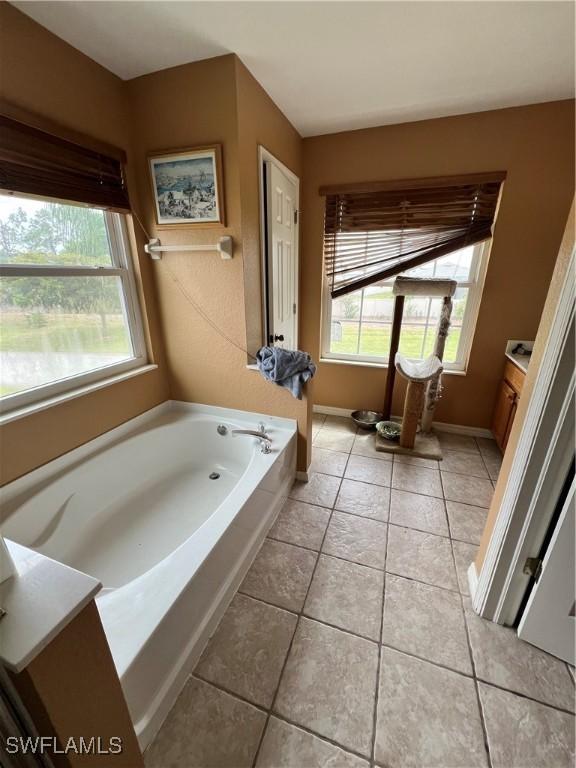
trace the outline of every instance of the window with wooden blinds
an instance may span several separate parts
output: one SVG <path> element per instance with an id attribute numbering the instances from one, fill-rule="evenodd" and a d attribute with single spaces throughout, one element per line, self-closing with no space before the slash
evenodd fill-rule
<path id="1" fill-rule="evenodd" d="M 130 207 L 123 171 L 121 150 L 117 150 L 114 155 L 71 141 L 0 113 L 0 189 L 18 193 L 79 203 L 120 212 L 128 212 Z"/>
<path id="2" fill-rule="evenodd" d="M 501 185 L 505 178 L 505 171 L 472 175 L 320 188 L 320 194 L 326 197 L 324 233 L 324 257 L 326 274 L 333 298 L 347 294 L 470 245 L 478 243 L 491 237 L 499 199 Z"/>

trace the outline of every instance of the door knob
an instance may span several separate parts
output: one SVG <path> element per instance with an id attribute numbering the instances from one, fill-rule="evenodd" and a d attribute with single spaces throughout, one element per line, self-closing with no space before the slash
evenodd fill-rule
<path id="1" fill-rule="evenodd" d="M 272 343 L 276 341 L 284 341 L 284 335 L 280 334 L 281 335 L 270 335 L 269 339 L 270 343 Z"/>

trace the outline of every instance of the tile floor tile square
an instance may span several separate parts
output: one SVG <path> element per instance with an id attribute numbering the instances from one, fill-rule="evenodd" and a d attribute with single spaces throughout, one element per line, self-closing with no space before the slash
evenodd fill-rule
<path id="1" fill-rule="evenodd" d="M 437 431 L 436 433 L 443 451 L 464 451 L 472 453 L 479 453 L 479 451 L 475 438 L 470 436 Z"/>
<path id="2" fill-rule="evenodd" d="M 461 594 L 466 596 L 470 595 L 468 577 L 468 571 L 471 564 L 475 561 L 478 551 L 479 546 L 459 541 L 453 540 L 452 544 L 458 582 L 458 587 Z"/>
<path id="3" fill-rule="evenodd" d="M 335 509 L 346 512 L 386 522 L 388 519 L 390 489 L 387 487 L 351 480 L 345 478 L 342 482 L 335 505 Z"/>
<path id="4" fill-rule="evenodd" d="M 482 456 L 490 456 L 502 458 L 502 454 L 495 440 L 490 438 L 475 438 L 478 448 Z"/>
<path id="5" fill-rule="evenodd" d="M 355 455 L 351 455 L 345 472 L 345 477 L 349 479 L 385 486 L 390 486 L 392 467 L 392 462 Z"/>
<path id="6" fill-rule="evenodd" d="M 270 538 L 305 547 L 315 550 L 319 550 L 330 518 L 330 510 L 314 505 L 289 499 L 285 503 L 268 534 Z"/>
<path id="7" fill-rule="evenodd" d="M 390 505 L 390 522 L 401 526 L 408 527 L 448 537 L 448 528 L 444 499 L 392 489 Z"/>
<path id="8" fill-rule="evenodd" d="M 331 415 L 326 415 L 323 426 L 324 428 L 329 429 L 346 432 L 352 434 L 356 434 L 357 430 L 357 426 L 350 416 L 345 416 L 347 417 Z"/>
<path id="9" fill-rule="evenodd" d="M 145 753 L 145 765 L 149 768 L 203 768 L 210 765 L 222 768 L 251 768 L 266 721 L 266 713 L 202 681 L 192 677 L 186 684 L 156 737 Z"/>
<path id="10" fill-rule="evenodd" d="M 342 452 L 350 452 L 354 441 L 354 435 L 348 432 L 322 427 L 316 436 L 313 442 L 313 446 Z"/>
<path id="11" fill-rule="evenodd" d="M 293 614 L 242 595 L 237 594 L 232 601 L 200 659 L 195 672 L 200 677 L 264 707 L 271 705 L 298 618 Z"/>
<path id="12" fill-rule="evenodd" d="M 489 477 L 483 460 L 480 454 L 460 451 L 445 451 L 440 467 L 444 471 L 485 478 Z"/>
<path id="13" fill-rule="evenodd" d="M 392 460 L 392 454 L 385 452 L 376 450 L 375 445 L 375 432 L 371 432 L 359 431 L 356 436 L 352 448 L 352 454 L 368 457 L 391 462 Z"/>
<path id="14" fill-rule="evenodd" d="M 450 527 L 450 533 L 452 538 L 457 540 L 474 544 L 479 544 L 485 526 L 488 510 L 485 508 L 477 507 L 458 502 L 446 501 L 446 506 Z"/>
<path id="15" fill-rule="evenodd" d="M 395 648 L 466 674 L 473 675 L 461 598 L 457 593 L 388 574 L 386 581 L 382 636 L 382 642 Z"/>
<path id="16" fill-rule="evenodd" d="M 347 561 L 327 556 L 321 554 L 304 607 L 304 613 L 310 617 L 379 642 L 382 605 L 383 581 L 383 572 Z"/>
<path id="17" fill-rule="evenodd" d="M 409 464 L 394 462 L 392 481 L 392 487 L 396 489 L 443 498 L 442 487 L 440 481 L 440 475 L 439 471 L 423 468 Z"/>
<path id="18" fill-rule="evenodd" d="M 315 552 L 282 542 L 266 539 L 263 544 L 240 587 L 240 592 L 288 610 L 299 612 L 302 608 L 318 556 Z"/>
<path id="19" fill-rule="evenodd" d="M 401 464 L 411 464 L 418 467 L 438 470 L 440 463 L 438 460 L 424 458 L 407 454 L 394 454 L 394 462 Z"/>
<path id="20" fill-rule="evenodd" d="M 375 750 L 376 763 L 391 768 L 484 768 L 488 765 L 475 686 L 472 679 L 387 648 L 382 648 Z"/>
<path id="21" fill-rule="evenodd" d="M 371 752 L 378 656 L 377 644 L 302 617 L 299 623 L 282 678 L 274 710 L 296 724 L 300 724 L 320 735 L 333 740 L 343 747 L 369 757 Z"/>
<path id="22" fill-rule="evenodd" d="M 290 498 L 328 508 L 332 508 L 334 504 L 340 484 L 340 478 L 328 475 L 312 472 L 309 476 L 308 482 L 296 480 L 290 492 Z"/>
<path id="23" fill-rule="evenodd" d="M 436 586 L 457 591 L 458 585 L 453 560 L 450 539 L 394 525 L 389 525 L 386 570 L 391 573 L 420 581 Z"/>
<path id="24" fill-rule="evenodd" d="M 493 486 L 489 479 L 480 478 L 441 471 L 442 481 L 444 491 L 444 495 L 447 500 L 470 504 L 482 507 L 489 508 L 493 493 Z"/>
<path id="25" fill-rule="evenodd" d="M 514 630 L 481 618 L 473 611 L 470 601 L 465 600 L 465 612 L 477 677 L 484 681 L 530 697 L 550 705 L 574 711 L 574 685 L 565 666 L 564 662 L 519 639 Z"/>
<path id="26" fill-rule="evenodd" d="M 479 682 L 479 691 L 483 709 L 493 768 L 512 768 L 518 766 L 522 768 L 573 768 L 575 755 L 574 737 L 575 729 L 574 716 L 484 684 Z"/>
<path id="27" fill-rule="evenodd" d="M 312 460 L 309 468 L 309 472 L 317 472 L 341 477 L 344 473 L 349 454 L 318 447 L 313 445 L 312 454 Z"/>
<path id="28" fill-rule="evenodd" d="M 355 562 L 383 570 L 386 556 L 386 540 L 387 528 L 386 524 L 370 519 L 335 511 L 332 516 L 321 552 Z"/>
<path id="29" fill-rule="evenodd" d="M 284 721 L 271 717 L 267 727 L 255 768 L 369 768 L 369 763 L 314 735 Z"/>
<path id="30" fill-rule="evenodd" d="M 482 456 L 487 469 L 489 476 L 493 481 L 498 479 L 502 463 L 502 456 L 498 457 L 489 456 Z"/>

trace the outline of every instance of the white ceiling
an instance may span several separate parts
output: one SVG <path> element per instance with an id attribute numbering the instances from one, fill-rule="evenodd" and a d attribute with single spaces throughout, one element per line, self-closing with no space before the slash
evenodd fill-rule
<path id="1" fill-rule="evenodd" d="M 186 63 L 235 51 L 303 136 L 567 98 L 574 96 L 574 3 L 549 0 L 538 2 L 437 1 L 411 2 L 243 2 L 159 2 L 25 1 L 12 4 L 113 72 L 125 79 Z"/>

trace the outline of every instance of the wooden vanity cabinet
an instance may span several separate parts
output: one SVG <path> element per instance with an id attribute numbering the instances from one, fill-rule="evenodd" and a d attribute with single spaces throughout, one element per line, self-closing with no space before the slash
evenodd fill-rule
<path id="1" fill-rule="evenodd" d="M 506 360 L 503 379 L 498 390 L 494 411 L 492 425 L 492 431 L 497 444 L 504 453 L 517 409 L 517 405 L 524 382 L 525 373 L 511 361 Z"/>

